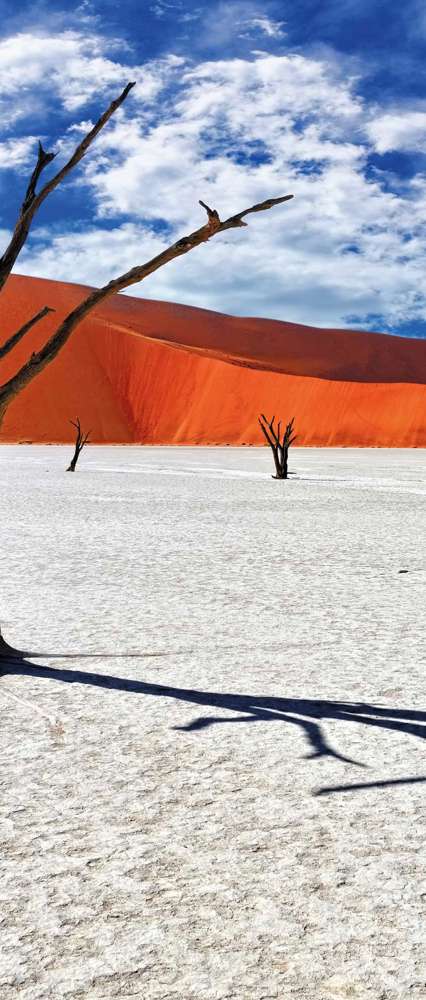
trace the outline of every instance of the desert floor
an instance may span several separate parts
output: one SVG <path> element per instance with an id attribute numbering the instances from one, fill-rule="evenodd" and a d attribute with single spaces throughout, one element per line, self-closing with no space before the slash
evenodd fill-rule
<path id="1" fill-rule="evenodd" d="M 293 449 L 289 482 L 273 482 L 268 449 L 86 448 L 75 475 L 65 473 L 72 447 L 3 446 L 0 450 L 1 625 L 7 642 L 29 653 L 2 661 L 0 685 L 1 727 L 1 824 L 0 991 L 1 1000 L 107 1000 L 270 1000 L 274 998 L 404 1000 L 425 999 L 426 819 L 425 541 L 426 451 Z"/>

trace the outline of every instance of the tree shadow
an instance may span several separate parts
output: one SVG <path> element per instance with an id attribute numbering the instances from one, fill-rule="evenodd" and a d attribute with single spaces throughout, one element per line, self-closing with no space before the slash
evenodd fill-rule
<path id="1" fill-rule="evenodd" d="M 426 776 L 414 776 L 394 779 L 386 779 L 372 782 L 358 783 L 330 786 L 325 786 L 313 793 L 316 797 L 332 794 L 337 792 L 341 792 L 365 790 L 375 788 L 382 788 L 394 786 L 400 786 L 408 784 L 422 783 L 426 782 Z"/>
<path id="2" fill-rule="evenodd" d="M 105 689 L 149 696 L 167 698 L 206 708 L 219 709 L 221 714 L 201 714 L 185 725 L 174 727 L 177 731 L 195 733 L 217 725 L 234 723 L 278 722 L 298 727 L 305 737 L 309 751 L 305 759 L 318 759 L 327 757 L 362 768 L 367 766 L 340 752 L 329 743 L 322 723 L 328 720 L 361 724 L 370 727 L 398 732 L 421 739 L 426 739 L 426 711 L 386 707 L 360 702 L 346 702 L 217 692 L 184 688 L 119 677 L 112 675 L 38 665 L 25 658 L 27 654 L 37 658 L 37 653 L 26 654 L 15 651 L 2 641 L 0 656 L 0 675 L 15 675 L 39 678 L 72 684 L 77 683 Z M 343 785 L 321 789 L 317 794 L 328 794 L 335 791 L 358 790 L 362 788 L 426 781 L 426 777 L 409 778 Z M 92 656 L 92 654 L 67 654 L 73 657 L 77 655 Z M 144 657 L 154 654 L 130 654 Z"/>

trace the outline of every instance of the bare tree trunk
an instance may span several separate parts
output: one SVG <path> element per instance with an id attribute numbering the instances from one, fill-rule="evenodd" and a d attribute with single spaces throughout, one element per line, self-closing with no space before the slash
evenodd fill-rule
<path id="1" fill-rule="evenodd" d="M 287 446 L 283 448 L 283 460 L 282 464 L 283 474 L 283 478 L 286 479 L 288 478 L 288 446 Z"/>
<path id="2" fill-rule="evenodd" d="M 70 471 L 74 472 L 81 452 L 86 444 L 89 440 L 89 432 L 85 434 L 81 431 L 80 419 L 77 416 L 76 421 L 69 421 L 76 429 L 76 438 L 74 455 L 69 466 L 66 471 Z"/>
<path id="3" fill-rule="evenodd" d="M 292 194 L 278 198 L 270 199 L 246 209 L 222 222 L 216 210 L 210 209 L 204 202 L 200 202 L 207 212 L 209 222 L 187 236 L 182 238 L 146 263 L 138 265 L 101 288 L 93 290 L 62 322 L 55 332 L 40 351 L 33 353 L 31 357 L 11 379 L 0 388 L 0 426 L 6 410 L 15 397 L 54 359 L 78 324 L 101 302 L 127 287 L 140 282 L 169 262 L 189 252 L 212 237 L 229 229 L 243 227 L 247 225 L 243 220 L 249 214 L 264 211 L 292 199 Z"/>
<path id="4" fill-rule="evenodd" d="M 276 475 L 272 478 L 283 480 L 288 478 L 288 455 L 290 446 L 295 440 L 297 436 L 293 433 L 294 417 L 286 426 L 283 434 L 281 437 L 281 422 L 280 420 L 276 430 L 274 426 L 275 416 L 270 422 L 262 413 L 258 420 L 262 431 L 272 451 L 276 471 Z"/>

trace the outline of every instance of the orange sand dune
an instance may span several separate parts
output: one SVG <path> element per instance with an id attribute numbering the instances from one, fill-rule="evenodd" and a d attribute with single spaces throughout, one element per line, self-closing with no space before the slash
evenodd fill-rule
<path id="1" fill-rule="evenodd" d="M 300 445 L 426 446 L 426 342 L 357 331 L 321 329 L 269 320 L 237 318 L 186 306 L 116 295 L 81 324 L 56 360 L 10 406 L 0 436 L 3 441 L 61 442 L 70 440 L 74 434 L 68 420 L 78 414 L 84 426 L 92 429 L 92 440 L 104 443 L 240 444 L 262 443 L 256 416 L 262 411 L 279 414 L 283 419 L 295 415 Z M 0 363 L 2 383 L 46 339 L 57 323 L 88 291 L 82 286 L 13 275 L 0 298 L 0 342 L 46 303 L 56 310 Z"/>

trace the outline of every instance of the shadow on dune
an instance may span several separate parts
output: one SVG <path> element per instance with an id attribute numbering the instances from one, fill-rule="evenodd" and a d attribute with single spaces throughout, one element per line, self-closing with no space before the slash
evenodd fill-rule
<path id="1" fill-rule="evenodd" d="M 5 643 L 0 634 L 0 676 L 11 675 L 34 677 L 66 683 L 77 683 L 105 689 L 155 697 L 167 698 L 210 709 L 220 710 L 221 714 L 200 714 L 186 725 L 175 727 L 179 731 L 195 733 L 219 724 L 265 722 L 280 722 L 298 727 L 304 734 L 310 751 L 306 759 L 329 757 L 360 767 L 366 766 L 341 753 L 328 742 L 321 723 L 327 720 L 356 723 L 377 729 L 391 730 L 421 739 L 426 739 L 426 711 L 385 707 L 359 702 L 343 702 L 216 692 L 189 689 L 118 677 L 112 675 L 33 664 L 25 657 L 29 655 L 36 657 L 35 653 L 27 654 L 14 650 Z M 426 781 L 426 777 L 412 777 L 322 788 L 316 795 Z M 89 658 L 93 654 L 68 654 L 70 657 L 83 656 Z M 163 654 L 129 654 L 142 657 Z"/>

